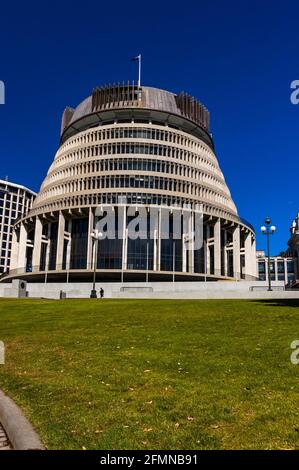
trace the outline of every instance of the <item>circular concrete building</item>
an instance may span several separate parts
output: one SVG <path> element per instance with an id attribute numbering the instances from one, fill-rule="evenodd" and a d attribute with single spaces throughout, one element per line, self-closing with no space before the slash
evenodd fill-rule
<path id="1" fill-rule="evenodd" d="M 91 95 L 79 104 L 76 109 L 66 108 L 62 117 L 60 145 L 30 212 L 16 223 L 13 238 L 11 269 L 6 279 L 20 277 L 33 281 L 45 280 L 58 282 L 91 280 L 96 267 L 97 280 L 134 281 L 252 279 L 256 278 L 255 247 L 255 236 L 253 228 L 239 216 L 214 152 L 214 145 L 209 129 L 209 111 L 194 98 L 184 93 L 176 94 L 163 90 L 128 83 L 96 88 Z M 92 234 L 110 210 L 115 219 L 114 236 L 107 236 L 104 223 L 99 238 L 95 243 Z M 146 221 L 143 236 L 131 237 L 129 224 L 142 213 Z M 194 234 L 196 218 L 203 223 L 200 230 L 202 243 L 190 244 L 190 234 Z M 167 217 L 168 228 L 166 237 L 164 221 Z"/>

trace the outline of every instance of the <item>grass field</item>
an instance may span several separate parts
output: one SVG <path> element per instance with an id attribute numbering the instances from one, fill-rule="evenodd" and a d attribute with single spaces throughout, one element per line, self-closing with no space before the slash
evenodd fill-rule
<path id="1" fill-rule="evenodd" d="M 46 446 L 51 449 L 299 449 L 299 367 L 290 363 L 290 343 L 299 337 L 299 301 L 229 301 L 69 300 L 61 301 L 0 299 L 0 338 L 6 345 L 6 365 L 0 365 L 0 387 L 20 405 L 39 433 Z"/>

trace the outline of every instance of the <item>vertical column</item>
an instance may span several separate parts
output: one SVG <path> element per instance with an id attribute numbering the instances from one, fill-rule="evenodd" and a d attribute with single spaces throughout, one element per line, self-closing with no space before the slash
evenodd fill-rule
<path id="1" fill-rule="evenodd" d="M 158 258 L 159 248 L 159 240 L 158 236 L 159 232 L 159 213 L 157 209 L 155 208 L 150 208 L 150 224 L 151 222 L 150 231 L 150 237 L 153 237 L 153 270 L 156 271 L 158 270 L 159 262 Z"/>
<path id="2" fill-rule="evenodd" d="M 228 231 L 224 230 L 224 263 L 224 276 L 226 276 L 227 278 L 228 272 L 228 266 L 227 243 L 227 232 Z"/>
<path id="3" fill-rule="evenodd" d="M 191 234 L 190 233 L 190 217 L 191 219 L 190 211 L 184 210 L 183 211 L 183 219 L 182 250 L 182 271 L 185 272 L 189 272 L 190 268 L 189 257 L 189 249 L 191 244 L 190 241 Z"/>
<path id="4" fill-rule="evenodd" d="M 267 284 L 269 280 L 269 271 L 268 258 L 265 258 L 265 271 L 266 277 L 265 275 L 266 280 Z"/>
<path id="5" fill-rule="evenodd" d="M 224 242 L 223 248 L 224 256 L 224 276 L 227 277 L 227 246 L 227 232 L 225 228 L 224 230 L 224 234 L 223 239 L 224 237 L 223 244 Z"/>
<path id="6" fill-rule="evenodd" d="M 257 261 L 254 259 L 252 259 L 252 237 L 250 232 L 249 231 L 246 235 L 245 240 L 244 247 L 245 245 L 245 279 L 248 280 L 253 276 L 253 272 L 254 268 L 253 269 L 254 263 Z"/>
<path id="7" fill-rule="evenodd" d="M 295 275 L 295 280 L 299 279 L 299 247 L 297 250 L 297 258 L 294 259 L 295 267 L 295 271 L 294 269 Z"/>
<path id="8" fill-rule="evenodd" d="M 274 258 L 274 277 L 275 281 L 278 281 L 278 267 L 277 258 Z"/>
<path id="9" fill-rule="evenodd" d="M 39 271 L 40 263 L 41 252 L 42 234 L 43 226 L 41 221 L 39 217 L 36 217 L 35 224 L 34 245 L 33 251 L 32 266 L 32 270 L 33 272 L 37 272 Z"/>
<path id="10" fill-rule="evenodd" d="M 220 277 L 221 273 L 221 222 L 219 218 L 215 223 L 214 228 L 214 263 L 215 275 Z"/>
<path id="11" fill-rule="evenodd" d="M 19 242 L 18 261 L 18 269 L 19 267 L 22 273 L 25 270 L 26 264 L 26 258 L 27 238 L 27 231 L 25 226 L 23 222 L 21 223 L 20 232 Z"/>
<path id="12" fill-rule="evenodd" d="M 210 273 L 210 248 L 209 244 L 210 234 L 210 228 L 208 224 L 206 227 L 206 261 L 205 259 L 206 267 L 206 274 L 209 275 Z"/>
<path id="13" fill-rule="evenodd" d="M 59 213 L 58 230 L 57 248 L 56 261 L 56 270 L 61 270 L 62 268 L 63 257 L 64 243 L 65 222 L 65 218 L 62 212 Z"/>
<path id="14" fill-rule="evenodd" d="M 233 264 L 234 276 L 236 280 L 240 280 L 240 270 L 241 272 L 240 265 L 240 228 L 238 224 L 234 229 L 233 234 Z"/>
<path id="15" fill-rule="evenodd" d="M 190 211 L 189 224 L 189 234 L 188 249 L 189 247 L 188 254 L 189 261 L 188 272 L 190 273 L 194 273 L 194 213 Z"/>
<path id="16" fill-rule="evenodd" d="M 255 278 L 259 277 L 258 276 L 257 264 L 256 259 L 256 240 L 254 236 L 253 236 L 251 244 L 251 254 L 252 264 L 251 275 Z"/>
<path id="17" fill-rule="evenodd" d="M 119 207 L 119 210 L 123 210 L 122 220 L 123 224 L 122 231 L 122 236 L 123 240 L 122 247 L 122 269 L 124 272 L 127 268 L 127 242 L 128 234 L 127 225 L 126 220 L 127 222 L 126 213 L 126 206 L 124 205 L 123 207 Z"/>
<path id="18" fill-rule="evenodd" d="M 71 236 L 72 232 L 72 220 L 69 220 L 68 223 L 68 239 L 66 255 L 66 270 L 69 271 L 71 267 L 71 246 L 72 240 Z"/>
<path id="19" fill-rule="evenodd" d="M 93 244 L 91 234 L 93 232 L 94 228 L 94 224 L 95 220 L 94 213 L 92 208 L 89 208 L 89 217 L 88 226 L 87 245 L 87 269 L 92 269 L 93 267 Z"/>
<path id="20" fill-rule="evenodd" d="M 17 269 L 18 265 L 18 257 L 19 247 L 19 243 L 16 231 L 14 230 L 13 229 L 12 236 L 12 249 L 11 253 L 10 270 L 14 270 Z"/>
<path id="21" fill-rule="evenodd" d="M 49 269 L 50 250 L 50 246 L 51 230 L 51 223 L 48 223 L 48 229 L 47 238 L 46 251 L 45 268 L 45 272 L 47 273 Z"/>
<path id="22" fill-rule="evenodd" d="M 161 269 L 161 208 L 159 208 L 158 211 L 158 220 L 157 239 L 157 270 L 160 271 Z"/>

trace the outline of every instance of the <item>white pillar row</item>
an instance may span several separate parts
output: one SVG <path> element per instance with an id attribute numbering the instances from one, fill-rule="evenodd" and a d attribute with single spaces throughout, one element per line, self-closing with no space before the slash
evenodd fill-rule
<path id="1" fill-rule="evenodd" d="M 32 265 L 32 270 L 35 271 L 39 271 L 40 264 L 41 248 L 42 233 L 43 227 L 42 223 L 39 217 L 36 217 L 35 222 L 34 246 L 33 250 Z"/>
<path id="2" fill-rule="evenodd" d="M 26 258 L 27 238 L 27 231 L 25 226 L 23 222 L 22 221 L 20 228 L 19 242 L 18 259 L 18 268 L 22 269 L 20 271 L 25 270 L 26 264 Z"/>
<path id="3" fill-rule="evenodd" d="M 65 217 L 62 212 L 59 213 L 58 228 L 57 246 L 56 261 L 56 270 L 61 270 L 62 268 L 63 257 L 64 243 L 65 223 Z"/>
<path id="4" fill-rule="evenodd" d="M 236 280 L 240 280 L 240 273 L 241 269 L 240 262 L 240 226 L 238 225 L 234 228 L 233 235 L 233 264 L 234 276 Z"/>
<path id="5" fill-rule="evenodd" d="M 94 218 L 95 220 L 93 208 L 89 208 L 88 225 L 87 247 L 87 269 L 93 269 L 93 243 L 91 235 L 95 227 L 94 222 L 95 224 Z"/>
<path id="6" fill-rule="evenodd" d="M 12 249 L 11 253 L 10 270 L 11 271 L 18 268 L 18 257 L 19 247 L 19 243 L 16 231 L 14 230 L 13 229 L 12 236 Z"/>
<path id="7" fill-rule="evenodd" d="M 214 228 L 214 263 L 215 275 L 220 277 L 221 273 L 221 222 L 219 218 L 215 223 Z"/>

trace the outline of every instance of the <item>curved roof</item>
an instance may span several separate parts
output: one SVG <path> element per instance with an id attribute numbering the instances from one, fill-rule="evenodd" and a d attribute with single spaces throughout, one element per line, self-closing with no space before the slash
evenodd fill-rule
<path id="1" fill-rule="evenodd" d="M 121 85 L 121 84 L 93 89 L 93 94 L 84 99 L 75 109 L 67 107 L 62 115 L 61 135 L 70 126 L 83 117 L 99 111 L 114 109 L 133 107 L 161 111 L 189 119 L 201 127 L 206 131 L 209 131 L 209 111 L 199 101 L 187 94 L 182 92 L 177 94 L 164 90 L 156 88 L 143 86 L 139 88 L 130 83 Z"/>

